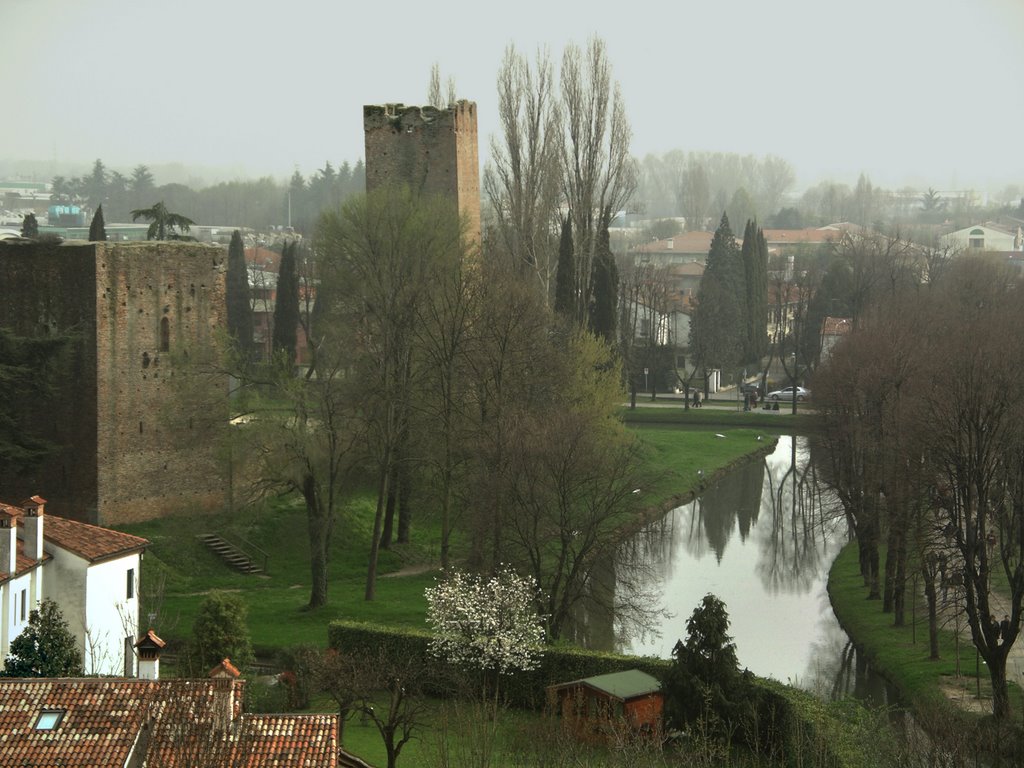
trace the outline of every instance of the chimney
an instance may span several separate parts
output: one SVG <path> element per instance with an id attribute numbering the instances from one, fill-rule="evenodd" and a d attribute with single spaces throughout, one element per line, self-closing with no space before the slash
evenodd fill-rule
<path id="1" fill-rule="evenodd" d="M 161 650 L 165 647 L 165 641 L 158 637 L 153 630 L 149 629 L 146 634 L 135 643 L 135 647 L 138 657 L 138 678 L 148 680 L 159 680 L 159 658 Z"/>
<path id="2" fill-rule="evenodd" d="M 217 724 L 224 730 L 229 729 L 235 718 L 235 711 L 236 705 L 241 703 L 240 697 L 236 703 L 235 690 L 236 679 L 240 676 L 239 670 L 226 658 L 209 672 L 209 677 L 213 678 L 215 703 L 216 710 L 215 715 Z"/>
<path id="3" fill-rule="evenodd" d="M 38 496 L 33 496 L 22 503 L 23 514 L 22 523 L 25 555 L 34 560 L 41 561 L 44 555 L 44 524 L 43 520 L 46 500 Z"/>
<path id="4" fill-rule="evenodd" d="M 16 572 L 17 552 L 17 539 L 16 535 L 17 521 L 16 517 L 6 509 L 0 508 L 0 572 L 12 575 Z"/>

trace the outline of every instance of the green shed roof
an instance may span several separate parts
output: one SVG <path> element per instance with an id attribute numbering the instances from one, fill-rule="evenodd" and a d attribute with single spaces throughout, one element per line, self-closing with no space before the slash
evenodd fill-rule
<path id="1" fill-rule="evenodd" d="M 660 691 L 661 687 L 660 682 L 652 676 L 637 669 L 633 669 L 620 672 L 606 674 L 587 678 L 553 686 L 557 688 L 562 688 L 579 685 L 585 685 L 596 689 L 623 700 Z"/>

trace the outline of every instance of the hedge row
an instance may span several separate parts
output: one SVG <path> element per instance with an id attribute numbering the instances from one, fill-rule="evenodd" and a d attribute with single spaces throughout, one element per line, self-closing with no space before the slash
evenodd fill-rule
<path id="1" fill-rule="evenodd" d="M 545 649 L 537 669 L 529 672 L 520 672 L 501 678 L 501 689 L 511 705 L 527 709 L 539 710 L 545 706 L 547 686 L 593 676 L 636 668 L 660 679 L 668 665 L 667 661 L 650 657 L 632 657 L 587 651 L 575 648 L 550 647 Z M 354 622 L 334 621 L 328 627 L 328 642 L 330 647 L 341 652 L 375 656 L 380 653 L 389 658 L 415 661 L 426 669 L 443 670 L 445 664 L 430 653 L 429 644 L 431 637 L 427 632 Z"/>
<path id="2" fill-rule="evenodd" d="M 839 768 L 872 764 L 866 753 L 877 734 L 870 714 L 857 704 L 845 706 L 827 705 L 809 694 L 772 681 L 755 678 L 759 735 L 755 738 L 765 752 L 786 755 L 785 762 Z M 639 669 L 659 679 L 663 678 L 670 662 L 658 658 L 625 656 L 566 647 L 546 648 L 538 669 L 514 674 L 502 679 L 502 690 L 511 705 L 538 711 L 546 704 L 546 686 L 629 669 Z M 443 670 L 444 664 L 429 652 L 430 636 L 427 632 L 336 620 L 328 628 L 329 647 L 341 652 L 413 661 L 426 669 Z"/>

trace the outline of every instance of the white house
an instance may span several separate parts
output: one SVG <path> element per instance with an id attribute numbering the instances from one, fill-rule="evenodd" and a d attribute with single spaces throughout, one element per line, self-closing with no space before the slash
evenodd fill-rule
<path id="1" fill-rule="evenodd" d="M 132 676 L 135 672 L 134 646 L 139 630 L 139 579 L 142 554 L 150 542 L 139 537 L 54 516 L 45 516 L 45 499 L 34 496 L 17 506 L 0 502 L 0 606 L 2 613 L 0 632 L 0 666 L 9 653 L 11 643 L 27 625 L 29 614 L 42 599 L 51 599 L 59 606 L 78 642 L 87 674 Z"/>
<path id="2" fill-rule="evenodd" d="M 964 250 L 1000 252 L 1021 251 L 1024 246 L 1024 235 L 1020 226 L 1013 227 L 991 222 L 987 222 L 951 232 L 941 237 L 940 242 L 945 246 L 955 247 Z"/>

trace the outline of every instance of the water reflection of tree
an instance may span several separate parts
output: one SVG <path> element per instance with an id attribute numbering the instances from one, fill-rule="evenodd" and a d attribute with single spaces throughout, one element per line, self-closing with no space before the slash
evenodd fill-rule
<path id="1" fill-rule="evenodd" d="M 788 461 L 765 463 L 768 470 L 764 475 L 764 485 L 760 500 L 770 524 L 760 526 L 760 557 L 756 569 L 766 589 L 773 594 L 781 592 L 804 593 L 811 588 L 823 568 L 827 567 L 830 543 L 842 538 L 843 519 L 832 497 L 818 480 L 814 463 L 809 460 L 805 441 L 789 437 Z"/>
<path id="2" fill-rule="evenodd" d="M 756 524 L 761 503 L 761 497 L 765 467 L 763 463 L 750 463 L 730 473 L 728 477 L 706 490 L 692 506 L 689 516 L 685 544 L 688 552 L 699 560 L 706 552 L 705 542 L 720 563 L 733 532 L 738 528 L 741 541 L 745 541 L 752 527 Z"/>
<path id="3" fill-rule="evenodd" d="M 629 645 L 633 639 L 644 640 L 648 634 L 659 635 L 657 628 L 664 613 L 659 607 L 662 603 L 662 595 L 657 585 L 663 583 L 659 574 L 667 560 L 665 546 L 658 546 L 659 552 L 652 548 L 659 537 L 652 530 L 664 529 L 664 521 L 672 516 L 668 515 L 662 520 L 647 527 L 638 535 L 631 537 L 620 546 L 613 557 L 603 558 L 592 568 L 587 586 L 587 595 L 573 609 L 567 635 L 573 642 L 589 649 L 612 652 Z"/>

